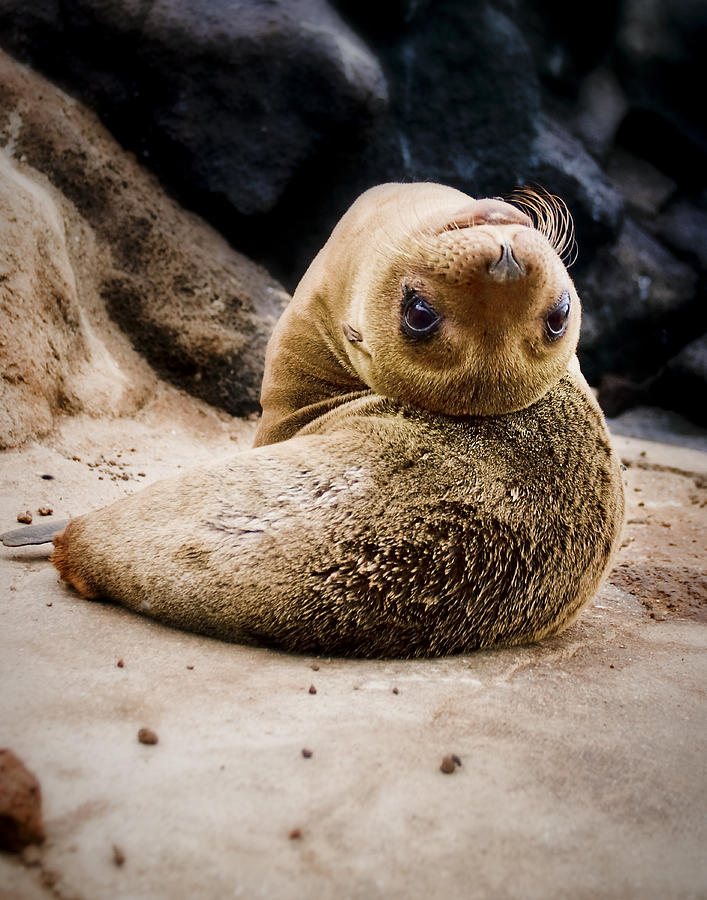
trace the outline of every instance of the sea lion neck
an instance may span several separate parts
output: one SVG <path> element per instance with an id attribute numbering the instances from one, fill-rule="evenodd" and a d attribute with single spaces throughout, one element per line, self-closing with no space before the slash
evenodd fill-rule
<path id="1" fill-rule="evenodd" d="M 332 319 L 328 306 L 321 294 L 298 289 L 290 305 L 279 321 L 268 346 L 261 396 L 263 415 L 254 442 L 255 446 L 286 440 L 315 418 L 354 398 L 370 392 L 368 386 L 361 380 L 352 366 L 344 349 L 345 335 Z"/>

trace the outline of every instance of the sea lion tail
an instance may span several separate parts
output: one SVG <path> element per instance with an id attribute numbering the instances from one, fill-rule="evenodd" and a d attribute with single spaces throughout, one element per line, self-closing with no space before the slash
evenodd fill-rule
<path id="1" fill-rule="evenodd" d="M 53 542 L 54 548 L 51 558 L 52 562 L 58 570 L 63 580 L 72 585 L 80 594 L 89 599 L 95 599 L 96 593 L 90 589 L 79 571 L 80 567 L 72 561 L 70 529 L 71 520 L 64 519 L 28 526 L 10 531 L 0 535 L 0 540 L 5 547 L 18 547 L 44 544 Z"/>
<path id="2" fill-rule="evenodd" d="M 97 599 L 98 593 L 89 586 L 87 579 L 82 572 L 84 557 L 75 550 L 75 542 L 72 537 L 77 532 L 76 521 L 72 520 L 63 531 L 53 537 L 54 548 L 51 558 L 51 562 L 59 572 L 62 580 L 76 589 L 80 595 L 87 599 Z M 78 532 L 81 530 L 79 525 Z"/>
<path id="3" fill-rule="evenodd" d="M 36 524 L 13 530 L 0 535 L 0 540 L 5 547 L 17 547 L 33 545 L 39 545 L 53 541 L 56 536 L 65 530 L 69 520 L 65 519 Z"/>

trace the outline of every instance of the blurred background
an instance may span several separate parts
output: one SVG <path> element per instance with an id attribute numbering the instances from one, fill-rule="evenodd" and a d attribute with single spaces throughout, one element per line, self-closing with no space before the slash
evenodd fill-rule
<path id="1" fill-rule="evenodd" d="M 205 218 L 238 250 L 262 265 L 291 292 L 337 220 L 359 193 L 378 182 L 427 180 L 449 184 L 477 197 L 508 194 L 517 186 L 537 184 L 564 198 L 574 218 L 579 252 L 571 271 L 585 306 L 580 355 L 584 371 L 611 416 L 640 403 L 676 409 L 700 424 L 707 424 L 707 305 L 704 300 L 707 259 L 707 130 L 703 94 L 707 79 L 707 3 L 702 0 L 537 0 L 383 0 L 369 5 L 350 0 L 110 0 L 0 0 L 0 46 L 94 110 L 118 142 L 137 157 L 181 205 Z"/>

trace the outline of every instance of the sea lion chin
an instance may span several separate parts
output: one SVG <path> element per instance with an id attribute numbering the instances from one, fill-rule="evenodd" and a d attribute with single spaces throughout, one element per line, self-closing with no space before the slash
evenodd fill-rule
<path id="1" fill-rule="evenodd" d="M 343 217 L 301 281 L 269 344 L 262 393 L 263 414 L 254 449 L 151 486 L 106 508 L 72 520 L 56 541 L 53 559 L 63 578 L 87 597 L 104 597 L 177 627 L 235 641 L 260 643 L 295 651 L 407 657 L 449 653 L 537 640 L 565 628 L 597 589 L 619 544 L 624 505 L 621 473 L 599 409 L 582 376 L 575 355 L 581 316 L 578 295 L 556 250 L 564 239 L 515 206 L 499 200 L 475 200 L 447 186 L 383 185 L 364 194 Z"/>

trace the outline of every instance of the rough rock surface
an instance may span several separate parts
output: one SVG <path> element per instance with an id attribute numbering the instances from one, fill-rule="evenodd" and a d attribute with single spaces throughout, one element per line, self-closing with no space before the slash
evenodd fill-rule
<path id="1" fill-rule="evenodd" d="M 41 792 L 38 780 L 11 750 L 4 748 L 0 750 L 0 850 L 18 852 L 28 845 L 42 843 L 45 838 L 41 805 Z"/>
<path id="2" fill-rule="evenodd" d="M 596 263 L 584 276 L 582 289 L 583 317 L 580 347 L 585 369 L 592 382 L 604 371 L 617 371 L 622 374 L 632 373 L 639 378 L 647 377 L 655 365 L 655 359 L 680 349 L 675 337 L 671 346 L 665 346 L 669 338 L 665 329 L 666 323 L 674 319 L 676 335 L 689 334 L 695 321 L 691 308 L 695 303 L 697 276 L 693 269 L 674 255 L 631 219 L 627 217 L 616 244 L 605 248 L 597 254 Z"/>
<path id="3" fill-rule="evenodd" d="M 707 426 L 707 355 L 707 333 L 687 345 L 661 369 L 657 375 L 645 386 L 643 401 L 679 411 L 701 425 Z"/>
<path id="4" fill-rule="evenodd" d="M 139 407 L 154 388 L 154 376 L 122 338 L 114 322 L 127 332 L 135 346 L 161 375 L 235 414 L 257 410 L 265 344 L 286 299 L 285 291 L 262 269 L 229 248 L 225 241 L 202 221 L 180 209 L 84 108 L 36 75 L 3 55 L 0 59 L 0 146 L 5 147 L 0 164 L 1 187 L 0 226 L 3 234 L 0 297 L 5 320 L 12 324 L 0 344 L 3 377 L 0 446 L 12 445 L 47 430 L 56 411 L 107 411 L 119 415 Z M 88 371 L 99 373 L 97 379 L 86 379 Z"/>
<path id="5" fill-rule="evenodd" d="M 0 314 L 4 326 L 0 338 L 0 447 L 15 446 L 30 437 L 50 431 L 56 411 L 88 410 L 97 415 L 109 409 L 117 414 L 130 412 L 146 401 L 155 380 L 106 318 L 91 308 L 90 269 L 97 252 L 92 231 L 45 179 L 0 151 Z"/>

